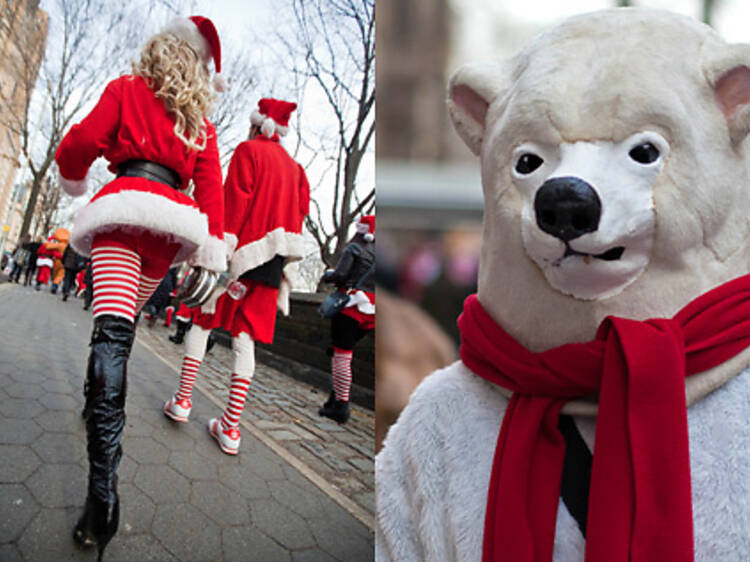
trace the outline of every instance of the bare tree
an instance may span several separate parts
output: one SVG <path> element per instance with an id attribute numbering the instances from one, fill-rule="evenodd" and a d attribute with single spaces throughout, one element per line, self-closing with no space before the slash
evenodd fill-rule
<path id="1" fill-rule="evenodd" d="M 346 244 L 350 226 L 360 214 L 373 211 L 375 200 L 374 177 L 364 189 L 358 183 L 358 175 L 363 158 L 368 151 L 375 129 L 374 109 L 375 95 L 375 0 L 290 0 L 294 23 L 289 34 L 278 33 L 277 38 L 287 51 L 281 55 L 283 67 L 290 71 L 300 107 L 297 122 L 298 140 L 295 155 L 310 154 L 307 162 L 301 162 L 308 167 L 314 163 L 324 168 L 319 181 L 312 186 L 311 212 L 305 225 L 318 244 L 323 262 L 329 266 L 334 265 Z M 304 99 L 322 95 L 329 119 L 336 126 L 327 132 L 322 124 L 319 105 L 305 113 Z M 322 200 L 333 200 L 329 208 L 323 208 Z M 328 190 L 322 197 L 321 190 Z"/>
<path id="2" fill-rule="evenodd" d="M 36 234 L 40 234 L 46 237 L 57 225 L 57 219 L 59 212 L 59 204 L 61 199 L 62 191 L 57 182 L 48 175 L 43 179 L 39 193 L 36 212 L 38 219 L 38 225 Z"/>
<path id="3" fill-rule="evenodd" d="M 20 111 L 1 113 L 2 124 L 17 135 L 19 146 L 11 147 L 19 153 L 32 181 L 31 190 L 21 230 L 21 236 L 28 233 L 43 183 L 50 173 L 56 149 L 65 131 L 92 101 L 106 82 L 123 70 L 127 61 L 126 54 L 132 49 L 139 34 L 142 18 L 149 13 L 142 6 L 124 5 L 103 0 L 51 0 L 48 5 L 50 23 L 46 49 L 44 43 L 45 33 L 28 36 L 21 25 L 9 34 L 9 41 L 15 45 L 18 56 L 11 70 L 15 78 L 23 84 Z M 38 76 L 31 72 L 41 52 L 45 53 Z M 141 10 L 140 18 L 129 17 L 135 9 Z"/>

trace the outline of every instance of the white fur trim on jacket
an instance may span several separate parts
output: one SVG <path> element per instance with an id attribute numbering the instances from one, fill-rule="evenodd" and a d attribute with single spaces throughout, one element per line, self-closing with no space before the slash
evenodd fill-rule
<path id="1" fill-rule="evenodd" d="M 227 256 L 227 260 L 230 260 L 236 249 L 238 243 L 238 239 L 236 235 L 231 233 L 225 232 L 224 235 L 224 240 L 226 247 Z"/>
<path id="2" fill-rule="evenodd" d="M 226 248 L 224 241 L 215 236 L 209 236 L 203 244 L 195 250 L 188 260 L 189 265 L 196 267 L 200 267 L 221 273 L 227 269 Z"/>
<path id="3" fill-rule="evenodd" d="M 304 240 L 302 235 L 285 231 L 282 226 L 267 233 L 260 239 L 243 245 L 236 249 L 231 259 L 230 272 L 231 277 L 235 279 L 247 271 L 267 262 L 277 255 L 284 256 L 287 262 L 302 260 L 304 253 Z"/>
<path id="4" fill-rule="evenodd" d="M 164 33 L 171 33 L 184 40 L 194 49 L 205 63 L 209 62 L 212 55 L 209 43 L 201 33 L 195 23 L 187 18 L 183 17 L 177 17 L 167 24 L 162 31 Z"/>
<path id="5" fill-rule="evenodd" d="M 176 202 L 160 195 L 133 190 L 109 194 L 94 200 L 78 212 L 71 234 L 71 243 L 76 251 L 86 256 L 90 256 L 93 238 L 98 233 L 122 228 L 145 229 L 154 232 L 166 234 L 183 245 L 173 263 L 181 263 L 201 245 L 205 242 L 208 236 L 208 218 L 197 208 Z"/>
<path id="6" fill-rule="evenodd" d="M 277 298 L 277 308 L 284 316 L 288 316 L 290 312 L 290 295 L 292 290 L 298 279 L 299 274 L 298 271 L 299 265 L 298 260 L 294 259 L 293 261 L 285 261 L 283 269 L 283 275 Z"/>
<path id="7" fill-rule="evenodd" d="M 80 180 L 73 180 L 64 178 L 62 175 L 58 175 L 58 182 L 61 188 L 69 195 L 73 197 L 77 197 L 86 193 L 88 187 L 87 176 Z"/>
<path id="8" fill-rule="evenodd" d="M 349 300 L 347 303 L 345 308 L 352 307 L 356 307 L 358 311 L 364 314 L 375 314 L 375 305 L 371 303 L 365 292 L 361 290 L 356 290 L 356 291 L 349 293 Z"/>

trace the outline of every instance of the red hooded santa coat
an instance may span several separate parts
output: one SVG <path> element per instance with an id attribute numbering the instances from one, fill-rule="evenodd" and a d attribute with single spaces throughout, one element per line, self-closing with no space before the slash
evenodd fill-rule
<path id="1" fill-rule="evenodd" d="M 284 256 L 284 274 L 278 296 L 278 308 L 286 315 L 289 311 L 289 293 L 297 275 L 298 262 L 304 257 L 302 230 L 303 221 L 309 210 L 310 197 L 308 180 L 302 167 L 290 157 L 275 135 L 271 139 L 261 135 L 238 145 L 231 160 L 224 187 L 225 213 L 225 238 L 230 258 L 230 273 L 235 279 L 247 271 L 265 263 L 277 255 Z"/>
<path id="2" fill-rule="evenodd" d="M 110 163 L 109 170 L 116 174 L 118 164 L 133 159 L 149 160 L 170 168 L 179 174 L 182 183 L 179 191 L 165 184 L 138 177 L 120 177 L 105 185 L 77 215 L 71 236 L 73 247 L 83 255 L 90 256 L 92 240 L 97 233 L 120 228 L 136 231 L 142 229 L 169 236 L 183 245 L 174 261 L 178 263 L 190 258 L 191 263 L 219 271 L 224 266 L 222 179 L 214 126 L 206 119 L 207 142 L 204 150 L 189 149 L 174 133 L 174 116 L 167 112 L 163 102 L 156 97 L 143 78 L 136 76 L 123 76 L 109 83 L 96 106 L 80 124 L 74 125 L 61 142 L 55 157 L 60 171 L 62 187 L 73 196 L 82 195 L 86 190 L 85 179 L 88 169 L 97 157 L 104 156 Z M 192 178 L 195 187 L 192 199 L 182 192 Z"/>

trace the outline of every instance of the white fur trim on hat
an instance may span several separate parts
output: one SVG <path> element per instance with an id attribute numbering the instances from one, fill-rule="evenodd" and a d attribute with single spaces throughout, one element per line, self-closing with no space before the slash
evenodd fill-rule
<path id="1" fill-rule="evenodd" d="M 355 229 L 357 233 L 364 234 L 369 232 L 369 225 L 366 223 L 359 222 L 355 223 Z"/>
<path id="2" fill-rule="evenodd" d="M 62 175 L 58 175 L 58 182 L 60 187 L 69 195 L 73 197 L 77 197 L 86 193 L 88 187 L 87 176 L 80 180 L 73 180 L 64 178 Z"/>
<path id="3" fill-rule="evenodd" d="M 179 17 L 168 23 L 162 32 L 171 33 L 184 40 L 195 50 L 203 62 L 207 64 L 211 60 L 212 56 L 211 48 L 206 38 L 202 35 L 194 22 L 187 18 Z"/>
<path id="4" fill-rule="evenodd" d="M 275 133 L 282 137 L 288 134 L 289 128 L 281 125 L 271 118 L 261 113 L 258 109 L 254 109 L 251 114 L 250 121 L 252 125 L 255 125 L 260 127 L 262 133 L 268 138 L 272 138 Z"/>
<path id="5" fill-rule="evenodd" d="M 364 237 L 365 241 L 369 242 L 373 242 L 375 238 L 374 234 L 368 232 L 366 233 L 365 233 L 363 237 Z"/>
<path id="6" fill-rule="evenodd" d="M 222 93 L 226 92 L 229 88 L 229 83 L 222 74 L 216 74 L 213 79 L 213 86 L 216 91 Z"/>
<path id="7" fill-rule="evenodd" d="M 127 190 L 103 196 L 91 202 L 77 213 L 71 236 L 71 243 L 76 251 L 86 256 L 90 256 L 93 238 L 97 233 L 114 230 L 119 228 L 142 229 L 165 234 L 183 245 L 172 263 L 176 264 L 184 261 L 208 238 L 208 218 L 196 207 L 179 203 L 157 194 L 133 190 Z"/>
<path id="8" fill-rule="evenodd" d="M 224 240 L 211 235 L 207 239 L 200 247 L 198 247 L 188 259 L 189 265 L 196 267 L 202 267 L 211 271 L 222 272 L 227 269 L 226 248 Z"/>
<path id="9" fill-rule="evenodd" d="M 236 250 L 231 258 L 230 273 L 231 277 L 236 279 L 245 272 L 267 262 L 277 255 L 284 256 L 289 261 L 300 261 L 304 256 L 304 240 L 302 235 L 285 231 L 282 226 L 269 232 L 263 237 L 253 242 L 243 245 Z"/>

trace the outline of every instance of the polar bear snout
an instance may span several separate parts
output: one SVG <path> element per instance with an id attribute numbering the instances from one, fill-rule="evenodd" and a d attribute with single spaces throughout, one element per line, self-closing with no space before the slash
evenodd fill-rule
<path id="1" fill-rule="evenodd" d="M 538 226 L 542 231 L 555 237 L 566 243 L 587 233 L 595 232 L 598 228 L 602 207 L 600 199 L 595 190 L 585 181 L 576 177 L 558 177 L 546 180 L 536 193 L 534 203 L 536 222 Z"/>

